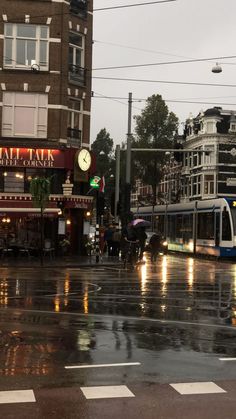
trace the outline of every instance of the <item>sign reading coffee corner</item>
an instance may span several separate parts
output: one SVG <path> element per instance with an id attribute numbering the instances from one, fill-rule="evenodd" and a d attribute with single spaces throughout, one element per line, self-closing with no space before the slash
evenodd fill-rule
<path id="1" fill-rule="evenodd" d="M 0 166 L 9 167 L 47 168 L 65 168 L 65 154 L 63 151 L 52 149 L 43 149 L 21 148 L 16 148 L 0 147 Z"/>

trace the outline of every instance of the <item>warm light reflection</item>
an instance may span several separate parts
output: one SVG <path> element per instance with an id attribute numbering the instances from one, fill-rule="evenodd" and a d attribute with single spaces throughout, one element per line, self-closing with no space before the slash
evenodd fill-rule
<path id="1" fill-rule="evenodd" d="M 56 312 L 60 312 L 60 297 L 58 296 L 57 295 L 54 299 L 54 311 Z"/>
<path id="2" fill-rule="evenodd" d="M 161 281 L 163 285 L 162 291 L 165 291 L 166 290 L 167 278 L 167 256 L 163 256 L 162 263 L 162 281 Z"/>
<path id="3" fill-rule="evenodd" d="M 166 305 L 161 305 L 161 309 L 163 313 L 164 312 L 166 311 Z"/>
<path id="4" fill-rule="evenodd" d="M 194 260 L 193 258 L 189 258 L 188 261 L 188 282 L 189 290 L 191 291 L 193 287 L 194 279 Z"/>
<path id="5" fill-rule="evenodd" d="M 85 287 L 84 291 L 83 304 L 84 314 L 88 314 L 89 312 L 89 305 L 88 290 L 88 284 L 86 284 Z"/>
<path id="6" fill-rule="evenodd" d="M 194 244 L 191 240 L 188 244 L 188 248 L 190 252 L 193 252 L 194 250 Z"/>
<path id="7" fill-rule="evenodd" d="M 4 278 L 0 283 L 0 305 L 6 307 L 7 307 L 8 303 L 8 283 L 6 278 Z"/>
<path id="8" fill-rule="evenodd" d="M 65 296 L 64 301 L 64 306 L 66 307 L 68 304 L 68 296 L 70 289 L 70 279 L 69 272 L 67 272 L 66 275 L 64 283 L 64 292 Z"/>

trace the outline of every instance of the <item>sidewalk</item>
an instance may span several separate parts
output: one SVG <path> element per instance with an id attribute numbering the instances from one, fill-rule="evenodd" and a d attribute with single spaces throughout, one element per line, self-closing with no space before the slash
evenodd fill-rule
<path id="1" fill-rule="evenodd" d="M 96 263 L 96 256 L 95 255 L 91 256 L 75 256 L 57 257 L 51 258 L 48 256 L 44 258 L 44 263 L 42 268 L 55 268 L 59 267 L 66 268 L 87 267 L 104 266 L 122 266 L 121 260 L 117 257 L 109 257 L 106 255 L 99 258 L 99 263 Z M 0 260 L 0 268 L 5 267 L 18 267 L 20 268 L 41 267 L 39 258 L 31 257 L 30 258 L 24 257 L 19 257 L 15 258 L 12 256 L 10 256 Z"/>

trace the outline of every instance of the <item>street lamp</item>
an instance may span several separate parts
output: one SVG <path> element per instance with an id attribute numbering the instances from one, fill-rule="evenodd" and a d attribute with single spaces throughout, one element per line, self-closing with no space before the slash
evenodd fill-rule
<path id="1" fill-rule="evenodd" d="M 212 72 L 218 74 L 216 73 L 221 73 L 222 71 L 222 67 L 217 63 L 216 62 L 215 66 L 212 67 Z"/>

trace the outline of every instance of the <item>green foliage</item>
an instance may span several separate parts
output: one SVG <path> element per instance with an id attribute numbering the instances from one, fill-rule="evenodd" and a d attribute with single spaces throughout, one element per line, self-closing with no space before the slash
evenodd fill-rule
<path id="1" fill-rule="evenodd" d="M 32 195 L 32 199 L 35 206 L 40 208 L 45 209 L 47 204 L 49 200 L 50 192 L 50 188 L 51 182 L 49 178 L 41 177 L 36 177 L 31 180 L 30 185 L 30 194 Z"/>
<path id="2" fill-rule="evenodd" d="M 106 174 L 109 170 L 111 167 L 112 162 L 113 158 L 113 140 L 110 136 L 110 135 L 106 130 L 104 127 L 97 135 L 96 140 L 92 143 L 91 148 L 94 153 L 96 157 L 96 171 L 98 175 L 102 176 Z"/>
<path id="3" fill-rule="evenodd" d="M 141 113 L 141 115 L 135 117 L 136 125 L 135 129 L 136 137 L 132 143 L 132 147 L 137 148 L 172 148 L 174 139 L 178 128 L 178 119 L 175 114 L 169 111 L 167 106 L 161 96 L 157 94 L 147 98 L 145 109 Z M 157 187 L 161 177 L 161 169 L 166 158 L 164 152 L 145 152 L 142 153 L 138 152 L 134 153 L 134 157 L 136 168 L 136 177 L 142 180 L 144 184 L 151 185 L 153 190 L 153 200 L 156 201 Z"/>

